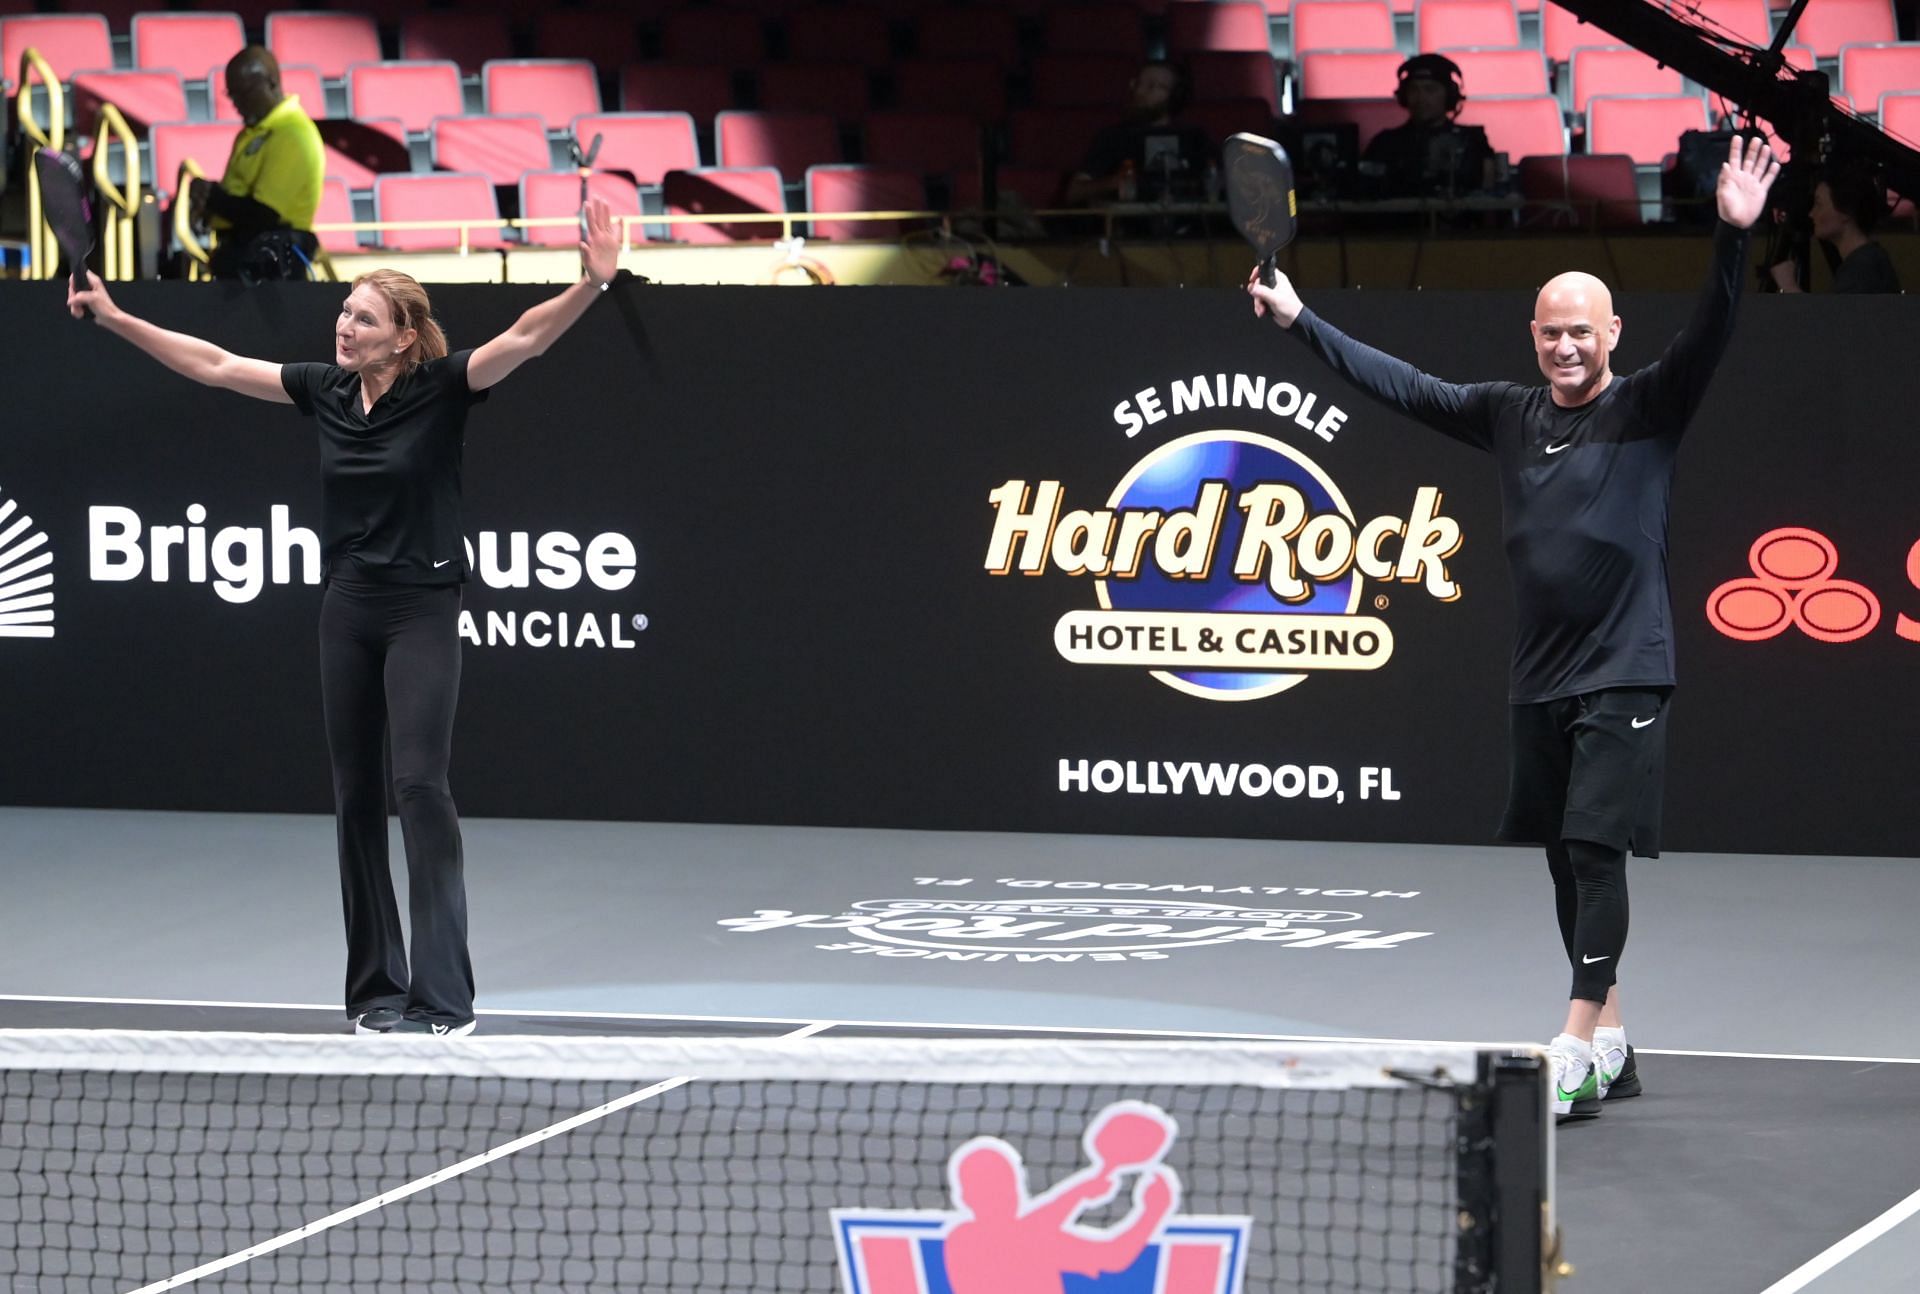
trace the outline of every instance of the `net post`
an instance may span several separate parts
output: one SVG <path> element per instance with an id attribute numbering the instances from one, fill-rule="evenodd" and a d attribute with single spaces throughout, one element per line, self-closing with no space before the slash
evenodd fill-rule
<path id="1" fill-rule="evenodd" d="M 1536 1053 L 1482 1053 L 1474 1084 L 1459 1089 L 1460 1241 L 1456 1263 L 1456 1294 L 1550 1294 L 1559 1276 L 1571 1273 L 1560 1260 L 1559 1235 L 1552 1208 L 1553 1145 L 1545 1061 Z"/>

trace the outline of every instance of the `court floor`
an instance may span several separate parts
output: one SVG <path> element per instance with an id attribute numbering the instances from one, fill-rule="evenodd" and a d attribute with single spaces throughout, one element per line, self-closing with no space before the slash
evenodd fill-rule
<path id="1" fill-rule="evenodd" d="M 483 1031 L 767 1035 L 819 1024 L 829 1033 L 1064 1033 L 1545 1042 L 1564 1012 L 1565 978 L 1544 866 L 1532 851 L 1496 848 L 477 820 L 463 824 Z M 1634 925 L 1622 990 L 1648 1093 L 1559 1132 L 1557 1193 L 1573 1290 L 1855 1294 L 1912 1289 L 1920 1246 L 1920 1018 L 1908 1001 L 1911 911 L 1920 910 L 1920 867 L 1912 860 L 1675 855 L 1632 863 Z M 310 1031 L 345 1028 L 337 1001 L 342 950 L 329 818 L 0 809 L 0 1026 Z M 953 933 L 986 915 L 1008 932 L 987 942 Z"/>

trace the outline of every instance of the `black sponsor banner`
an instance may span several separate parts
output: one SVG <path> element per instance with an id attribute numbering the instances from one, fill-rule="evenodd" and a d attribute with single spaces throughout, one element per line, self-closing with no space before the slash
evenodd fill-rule
<path id="1" fill-rule="evenodd" d="M 498 387 L 468 427 L 466 529 L 476 560 L 454 769 L 457 800 L 472 814 L 1478 843 L 1490 839 L 1504 796 L 1509 597 L 1491 460 L 1368 404 L 1229 292 L 639 289 L 599 304 L 554 350 Z M 62 312 L 55 289 L 20 285 L 0 299 L 12 368 L 0 466 L 0 800 L 21 804 L 316 812 L 330 803 L 315 670 L 317 457 L 312 426 L 292 410 L 193 385 Z M 1920 451 L 1910 427 L 1920 383 L 1907 353 L 1920 313 L 1908 300 L 1762 299 L 1745 302 L 1739 333 L 1684 449 L 1673 504 L 1673 580 L 1682 684 L 1673 706 L 1667 844 L 1673 850 L 1920 853 L 1910 795 L 1920 608 Z M 1328 293 L 1315 306 L 1362 338 L 1449 377 L 1535 379 L 1524 296 Z M 134 311 L 253 356 L 324 359 L 341 290 L 309 284 L 252 289 L 145 284 L 118 289 Z M 434 296 L 456 347 L 486 340 L 548 290 L 444 286 Z M 1686 317 L 1687 298 L 1622 298 L 1621 369 L 1651 361 Z"/>

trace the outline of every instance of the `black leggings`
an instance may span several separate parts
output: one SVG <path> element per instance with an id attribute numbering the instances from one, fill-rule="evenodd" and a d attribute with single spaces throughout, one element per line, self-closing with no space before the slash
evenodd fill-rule
<path id="1" fill-rule="evenodd" d="M 473 1018 L 473 980 L 467 945 L 467 919 L 460 829 L 447 778 L 461 666 L 460 588 L 384 585 L 333 578 L 323 594 L 319 628 L 322 692 L 335 798 L 347 943 L 346 1006 L 350 1016 L 377 1006 L 394 1007 L 414 1017 L 445 1024 Z M 408 866 L 412 953 L 411 971 L 389 871 L 386 757 L 390 741 L 392 786 L 400 817 Z"/>
<path id="2" fill-rule="evenodd" d="M 1616 980 L 1618 963 L 1626 941 L 1629 913 L 1624 851 L 1585 840 L 1567 840 L 1546 849 L 1555 889 L 1556 909 L 1563 942 L 1573 971 L 1571 998 L 1603 1003 Z"/>

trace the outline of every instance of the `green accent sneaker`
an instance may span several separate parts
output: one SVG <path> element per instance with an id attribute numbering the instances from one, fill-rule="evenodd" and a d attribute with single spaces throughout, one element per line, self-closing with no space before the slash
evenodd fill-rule
<path id="1" fill-rule="evenodd" d="M 1598 1076 L 1599 1097 L 1603 1100 L 1623 1099 L 1641 1095 L 1643 1089 L 1638 1075 L 1634 1052 L 1632 1045 L 1602 1045 L 1596 1037 L 1595 1059 Z"/>
<path id="2" fill-rule="evenodd" d="M 1598 1116 L 1601 1109 L 1598 1074 L 1590 1054 L 1572 1044 L 1576 1041 L 1563 1035 L 1556 1038 L 1549 1048 L 1549 1067 L 1554 1088 L 1553 1111 L 1559 1123 Z"/>

